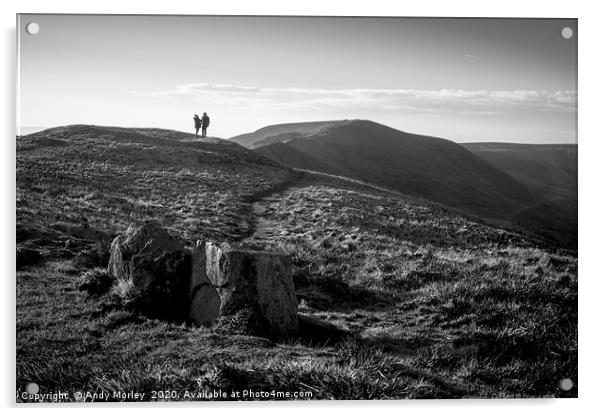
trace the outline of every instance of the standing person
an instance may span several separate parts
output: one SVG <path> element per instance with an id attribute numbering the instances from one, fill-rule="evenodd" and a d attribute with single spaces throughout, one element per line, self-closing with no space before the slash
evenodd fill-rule
<path id="1" fill-rule="evenodd" d="M 195 138 L 198 138 L 198 132 L 202 125 L 202 121 L 196 113 L 193 118 L 194 122 L 194 126 L 196 131 L 195 134 Z"/>
<path id="2" fill-rule="evenodd" d="M 202 118 L 202 137 L 206 137 L 207 129 L 208 125 L 209 127 L 210 119 L 206 112 L 204 112 Z"/>

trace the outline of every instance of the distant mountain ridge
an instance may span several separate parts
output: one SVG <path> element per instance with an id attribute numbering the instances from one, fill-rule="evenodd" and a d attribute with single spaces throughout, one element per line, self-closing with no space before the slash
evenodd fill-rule
<path id="1" fill-rule="evenodd" d="M 305 137 L 317 134 L 323 130 L 338 124 L 346 122 L 346 120 L 335 120 L 331 121 L 307 122 L 278 124 L 265 127 L 253 132 L 232 137 L 228 140 L 238 143 L 248 148 L 255 148 L 270 144 L 289 141 L 298 138 Z"/>
<path id="2" fill-rule="evenodd" d="M 540 202 L 526 188 L 511 177 L 452 141 L 439 138 L 412 134 L 366 120 L 347 120 L 325 125 L 316 133 L 294 138 L 280 127 L 278 137 L 272 136 L 272 143 L 254 148 L 256 152 L 284 165 L 300 168 L 318 170 L 362 180 L 409 194 L 429 199 L 485 218 L 508 219 L 511 215 Z M 293 129 L 303 130 L 298 123 Z"/>
<path id="3" fill-rule="evenodd" d="M 526 186 L 532 193 L 547 201 L 522 211 L 513 217 L 512 222 L 517 226 L 534 232 L 536 236 L 554 240 L 565 246 L 577 247 L 577 231 L 578 209 L 577 197 L 578 187 L 578 144 L 527 144 L 505 143 L 464 143 L 463 146 L 478 156 L 510 175 Z"/>
<path id="4" fill-rule="evenodd" d="M 493 143 L 463 143 L 462 146 L 516 179 L 527 186 L 531 190 L 551 201 L 557 201 L 576 197 L 577 187 L 577 176 L 578 148 L 577 144 L 524 144 L 491 142 Z"/>
<path id="5" fill-rule="evenodd" d="M 230 139 L 251 148 L 257 153 L 285 166 L 328 173 L 360 180 L 407 194 L 431 200 L 502 226 L 519 229 L 524 232 L 571 245 L 576 241 L 576 224 L 571 213 L 576 193 L 576 149 L 568 145 L 516 145 L 509 143 L 470 143 L 461 145 L 446 139 L 409 133 L 367 120 L 342 120 L 336 121 L 283 124 L 265 127 L 253 133 Z M 570 162 L 574 155 L 575 163 Z"/>

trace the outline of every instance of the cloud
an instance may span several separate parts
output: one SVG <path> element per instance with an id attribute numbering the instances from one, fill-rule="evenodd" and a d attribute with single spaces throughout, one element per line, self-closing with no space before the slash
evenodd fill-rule
<path id="1" fill-rule="evenodd" d="M 512 90 L 474 90 L 452 89 L 429 90 L 409 89 L 369 89 L 365 88 L 343 89 L 297 88 L 293 87 L 285 88 L 244 86 L 225 84 L 193 83 L 178 86 L 170 90 L 144 93 L 140 92 L 129 92 L 142 96 L 175 98 L 192 100 L 215 105 L 234 106 L 256 106 L 290 108 L 300 107 L 322 109 L 345 109 L 349 108 L 362 109 L 368 108 L 394 111 L 459 113 L 466 114 L 501 114 L 520 111 L 559 112 L 576 112 L 577 95 L 576 91 Z"/>

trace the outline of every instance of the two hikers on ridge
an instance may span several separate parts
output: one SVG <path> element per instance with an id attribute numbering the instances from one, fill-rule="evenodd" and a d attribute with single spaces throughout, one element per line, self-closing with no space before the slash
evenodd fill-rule
<path id="1" fill-rule="evenodd" d="M 202 127 L 201 137 L 206 137 L 207 129 L 209 125 L 210 121 L 210 119 L 206 112 L 204 112 L 202 118 L 199 118 L 199 117 L 196 113 L 193 118 L 195 126 L 196 133 L 195 134 L 195 138 L 198 138 L 198 133 L 200 128 L 201 129 Z"/>

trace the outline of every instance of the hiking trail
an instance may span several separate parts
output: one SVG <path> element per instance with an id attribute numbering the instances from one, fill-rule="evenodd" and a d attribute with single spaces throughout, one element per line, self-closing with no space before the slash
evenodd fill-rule
<path id="1" fill-rule="evenodd" d="M 356 187 L 369 188 L 373 191 L 378 191 L 386 194 L 400 196 L 399 192 L 377 186 L 358 180 L 325 173 L 299 169 L 293 169 L 290 176 L 284 181 L 273 186 L 253 194 L 245 198 L 246 209 L 243 218 L 237 227 L 237 233 L 230 236 L 234 242 L 243 244 L 258 245 L 275 241 L 286 232 L 279 228 L 277 224 L 270 220 L 266 214 L 270 212 L 270 204 L 282 201 L 285 193 L 317 184 L 325 184 L 331 181 L 345 182 Z"/>
<path id="2" fill-rule="evenodd" d="M 229 236 L 237 243 L 252 243 L 254 244 L 263 243 L 272 239 L 276 236 L 275 227 L 267 219 L 264 215 L 268 209 L 270 203 L 281 200 L 283 193 L 297 187 L 303 187 L 302 183 L 307 180 L 309 174 L 303 171 L 293 170 L 290 176 L 284 181 L 273 186 L 255 193 L 245 198 L 246 208 L 244 218 L 238 225 L 236 234 Z"/>

